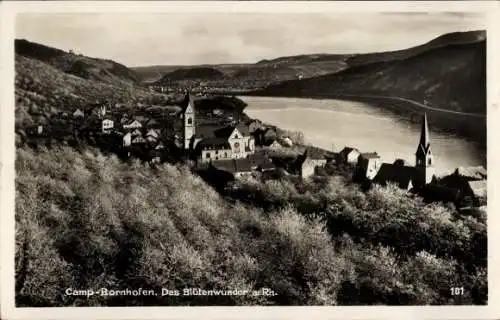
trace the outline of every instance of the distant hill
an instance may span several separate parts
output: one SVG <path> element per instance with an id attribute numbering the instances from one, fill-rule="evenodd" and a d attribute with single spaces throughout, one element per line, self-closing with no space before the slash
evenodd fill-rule
<path id="1" fill-rule="evenodd" d="M 39 44 L 25 40 L 15 39 L 15 53 L 18 55 L 38 60 L 48 64 L 64 72 L 78 76 L 85 79 L 93 80 L 113 84 L 136 84 L 139 80 L 135 72 L 123 65 L 113 61 L 109 60 L 88 57 Z"/>
<path id="2" fill-rule="evenodd" d="M 446 35 L 428 43 L 427 45 L 396 52 L 383 53 L 366 56 L 363 62 L 359 58 L 357 64 L 339 72 L 308 79 L 288 81 L 267 87 L 255 94 L 274 96 L 326 97 L 332 97 L 344 94 L 359 95 L 365 94 L 400 97 L 409 99 L 435 107 L 456 111 L 472 113 L 486 113 L 486 42 L 478 31 L 470 34 L 461 33 Z M 366 62 L 370 60 L 377 60 L 374 62 Z"/>
<path id="3" fill-rule="evenodd" d="M 301 78 L 307 78 L 335 72 L 343 69 L 348 65 L 343 61 L 350 56 L 338 55 L 307 55 L 288 57 L 282 57 L 277 59 L 260 61 L 252 64 L 230 64 L 187 66 L 152 66 L 132 68 L 143 83 L 170 84 L 178 82 L 179 86 L 186 85 L 186 82 L 193 81 L 203 81 L 206 86 L 210 86 L 222 88 L 232 88 L 255 89 L 289 80 Z"/>
<path id="4" fill-rule="evenodd" d="M 203 80 L 207 80 L 218 79 L 224 77 L 224 73 L 216 69 L 209 67 L 197 67 L 193 68 L 178 69 L 167 74 L 162 77 L 157 83 L 167 83 L 173 81 L 194 79 Z"/>
<path id="5" fill-rule="evenodd" d="M 470 44 L 486 40 L 486 35 L 485 31 L 471 31 L 469 32 L 455 32 L 442 35 L 424 44 L 414 47 L 406 49 L 386 52 L 372 53 L 354 55 L 348 58 L 347 62 L 349 66 L 354 66 L 378 62 L 398 60 L 403 60 L 430 50 L 444 47 L 450 45 Z"/>
<path id="6" fill-rule="evenodd" d="M 192 87 L 201 86 L 232 90 L 259 90 L 269 86 L 274 86 L 286 81 L 301 80 L 318 77 L 341 72 L 349 68 L 352 73 L 356 72 L 355 67 L 366 65 L 373 65 L 377 63 L 405 60 L 432 50 L 453 46 L 472 44 L 485 41 L 487 34 L 483 31 L 473 31 L 469 32 L 457 32 L 443 35 L 419 46 L 396 51 L 356 54 L 308 54 L 260 60 L 256 63 L 244 64 L 230 64 L 187 66 L 154 66 L 133 68 L 142 83 L 155 83 L 161 85 L 167 84 L 180 87 L 188 86 Z"/>

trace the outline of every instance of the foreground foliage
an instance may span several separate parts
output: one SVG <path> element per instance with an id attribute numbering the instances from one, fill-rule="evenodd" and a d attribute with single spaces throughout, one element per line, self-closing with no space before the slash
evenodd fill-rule
<path id="1" fill-rule="evenodd" d="M 93 150 L 77 152 L 69 148 L 35 151 L 18 148 L 16 164 L 16 301 L 19 306 L 181 305 L 256 305 L 451 304 L 486 303 L 486 226 L 472 217 L 461 217 L 441 206 L 427 206 L 418 200 L 409 198 L 396 188 L 376 188 L 364 193 L 340 176 L 327 176 L 304 182 L 288 177 L 263 182 L 252 177 L 233 186 L 248 198 L 229 202 L 185 168 L 166 164 L 153 169 L 138 163 L 126 164 Z M 66 288 L 81 290 L 103 288 L 112 289 L 160 289 L 180 290 L 187 288 L 255 290 L 268 287 L 277 292 L 275 296 L 252 295 L 219 297 L 207 296 L 65 296 Z M 449 288 L 464 286 L 464 295 L 452 296 Z"/>

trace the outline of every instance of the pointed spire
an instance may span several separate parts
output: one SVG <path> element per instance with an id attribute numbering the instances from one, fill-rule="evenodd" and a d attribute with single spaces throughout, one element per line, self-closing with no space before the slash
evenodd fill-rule
<path id="1" fill-rule="evenodd" d="M 189 90 L 187 89 L 186 88 L 184 98 L 182 104 L 182 108 L 184 113 L 185 112 L 188 106 L 192 100 L 193 100 Z"/>
<path id="2" fill-rule="evenodd" d="M 421 130 L 421 134 L 420 139 L 419 146 L 421 146 L 426 150 L 428 147 L 430 143 L 429 133 L 428 124 L 426 113 L 424 113 L 423 118 Z"/>

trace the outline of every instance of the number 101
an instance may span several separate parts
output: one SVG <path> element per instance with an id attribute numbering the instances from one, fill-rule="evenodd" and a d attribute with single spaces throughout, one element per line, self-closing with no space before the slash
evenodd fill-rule
<path id="1" fill-rule="evenodd" d="M 464 293 L 464 288 L 462 287 L 452 287 L 450 288 L 451 294 L 452 295 L 463 295 Z"/>

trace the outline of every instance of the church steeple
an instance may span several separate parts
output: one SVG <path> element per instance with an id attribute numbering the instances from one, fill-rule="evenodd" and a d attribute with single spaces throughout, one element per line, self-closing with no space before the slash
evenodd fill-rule
<path id="1" fill-rule="evenodd" d="M 430 143 L 429 138 L 429 134 L 428 123 L 426 113 L 424 113 L 422 124 L 421 132 L 420 141 L 419 145 L 424 146 L 425 150 L 426 149 L 429 147 Z"/>
<path id="2" fill-rule="evenodd" d="M 420 138 L 416 153 L 416 164 L 417 180 L 419 185 L 422 186 L 431 182 L 434 174 L 433 160 L 433 156 L 431 151 L 429 131 L 428 123 L 426 113 L 423 114 Z"/>
<path id="3" fill-rule="evenodd" d="M 183 124 L 183 141 L 184 149 L 190 149 L 192 137 L 195 135 L 196 126 L 195 128 L 195 108 L 194 101 L 190 95 L 189 91 L 186 91 L 182 107 L 183 108 L 182 112 Z"/>

